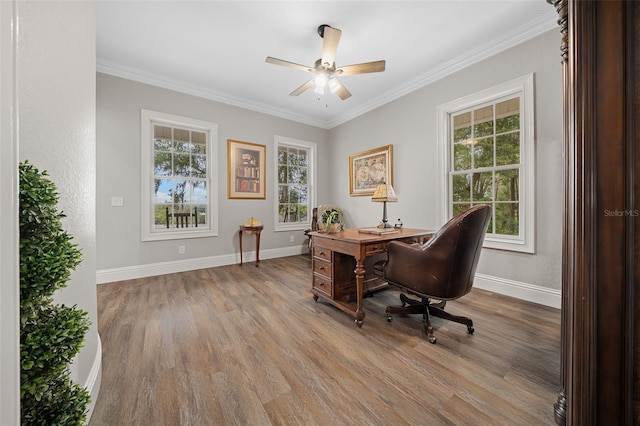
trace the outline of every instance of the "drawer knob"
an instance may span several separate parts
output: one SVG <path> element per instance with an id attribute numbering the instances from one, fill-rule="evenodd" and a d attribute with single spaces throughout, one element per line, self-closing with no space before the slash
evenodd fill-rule
<path id="1" fill-rule="evenodd" d="M 319 253 L 320 256 L 324 256 L 325 254 L 325 252 L 321 251 Z"/>
<path id="2" fill-rule="evenodd" d="M 324 271 L 325 269 L 325 267 L 324 266 L 320 266 L 319 269 L 319 270 Z"/>

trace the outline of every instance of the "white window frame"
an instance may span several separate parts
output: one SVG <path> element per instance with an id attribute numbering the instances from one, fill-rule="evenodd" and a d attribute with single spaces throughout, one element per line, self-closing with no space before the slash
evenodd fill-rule
<path id="1" fill-rule="evenodd" d="M 315 205 L 316 195 L 316 163 L 317 143 L 275 135 L 274 138 L 274 155 L 273 159 L 274 181 L 274 232 L 283 231 L 302 230 L 311 228 L 312 210 Z M 280 146 L 284 146 L 301 148 L 305 148 L 309 150 L 309 158 L 308 183 L 309 187 L 308 200 L 309 204 L 308 209 L 309 214 L 307 222 L 289 223 L 279 223 L 279 185 L 277 172 L 278 168 L 278 152 Z"/>
<path id="2" fill-rule="evenodd" d="M 141 109 L 141 241 L 151 241 L 196 238 L 218 236 L 218 162 L 217 158 L 218 148 L 218 127 L 216 123 L 148 110 Z M 162 124 L 172 127 L 186 128 L 203 132 L 207 134 L 207 176 L 208 204 L 207 208 L 209 213 L 208 223 L 203 226 L 163 230 L 155 229 L 155 222 L 153 205 L 154 189 L 153 124 Z"/>
<path id="3" fill-rule="evenodd" d="M 514 236 L 487 234 L 484 243 L 484 247 L 505 250 L 528 253 L 535 253 L 535 142 L 534 99 L 534 74 L 524 76 L 438 106 L 437 111 L 438 133 L 437 137 L 439 161 L 439 186 L 443 222 L 452 217 L 452 207 L 450 197 L 452 190 L 450 182 L 452 136 L 451 121 L 451 116 L 456 113 L 489 103 L 495 102 L 501 98 L 513 96 L 517 94 L 521 96 L 521 124 L 520 179 L 519 183 L 520 191 L 520 203 L 519 236 Z"/>

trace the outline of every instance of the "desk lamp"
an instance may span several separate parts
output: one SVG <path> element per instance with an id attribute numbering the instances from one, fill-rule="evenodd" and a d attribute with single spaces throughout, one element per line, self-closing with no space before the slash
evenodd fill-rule
<path id="1" fill-rule="evenodd" d="M 383 202 L 383 217 L 382 222 L 377 226 L 380 228 L 390 228 L 393 226 L 388 223 L 387 218 L 387 211 L 386 202 L 397 202 L 397 198 L 395 192 L 391 184 L 381 183 L 383 184 L 378 185 L 372 197 L 372 202 Z"/>

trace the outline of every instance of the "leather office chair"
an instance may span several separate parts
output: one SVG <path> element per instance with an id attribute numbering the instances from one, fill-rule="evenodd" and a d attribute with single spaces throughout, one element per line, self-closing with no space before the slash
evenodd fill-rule
<path id="1" fill-rule="evenodd" d="M 392 320 L 391 314 L 422 314 L 424 326 L 429 342 L 436 343 L 437 339 L 433 334 L 433 330 L 429 316 L 431 315 L 467 325 L 469 334 L 474 333 L 473 322 L 470 318 L 453 315 L 443 310 L 447 300 L 458 299 L 467 294 L 472 288 L 475 273 L 491 213 L 491 207 L 479 204 L 457 215 L 439 229 L 430 240 L 421 245 L 414 245 L 393 241 L 387 245 L 387 260 L 377 262 L 374 266 L 374 271 L 390 283 L 420 298 L 420 300 L 411 299 L 403 294 L 399 297 L 403 306 L 389 306 L 386 310 L 388 322 Z M 431 302 L 435 298 L 439 302 Z"/>

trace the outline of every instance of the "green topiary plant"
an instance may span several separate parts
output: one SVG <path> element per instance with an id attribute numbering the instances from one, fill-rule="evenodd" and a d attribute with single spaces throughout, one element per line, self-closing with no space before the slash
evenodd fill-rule
<path id="1" fill-rule="evenodd" d="M 55 184 L 47 178 L 47 171 L 42 172 L 26 161 L 19 165 L 20 295 L 21 424 L 26 425 L 79 425 L 84 423 L 90 398 L 87 390 L 72 382 L 67 367 L 83 345 L 85 335 L 89 328 L 88 314 L 75 306 L 70 307 L 53 303 L 53 295 L 57 290 L 65 287 L 71 273 L 81 261 L 81 253 L 69 234 L 63 229 L 61 219 L 66 216 L 57 208 L 58 196 Z"/>

